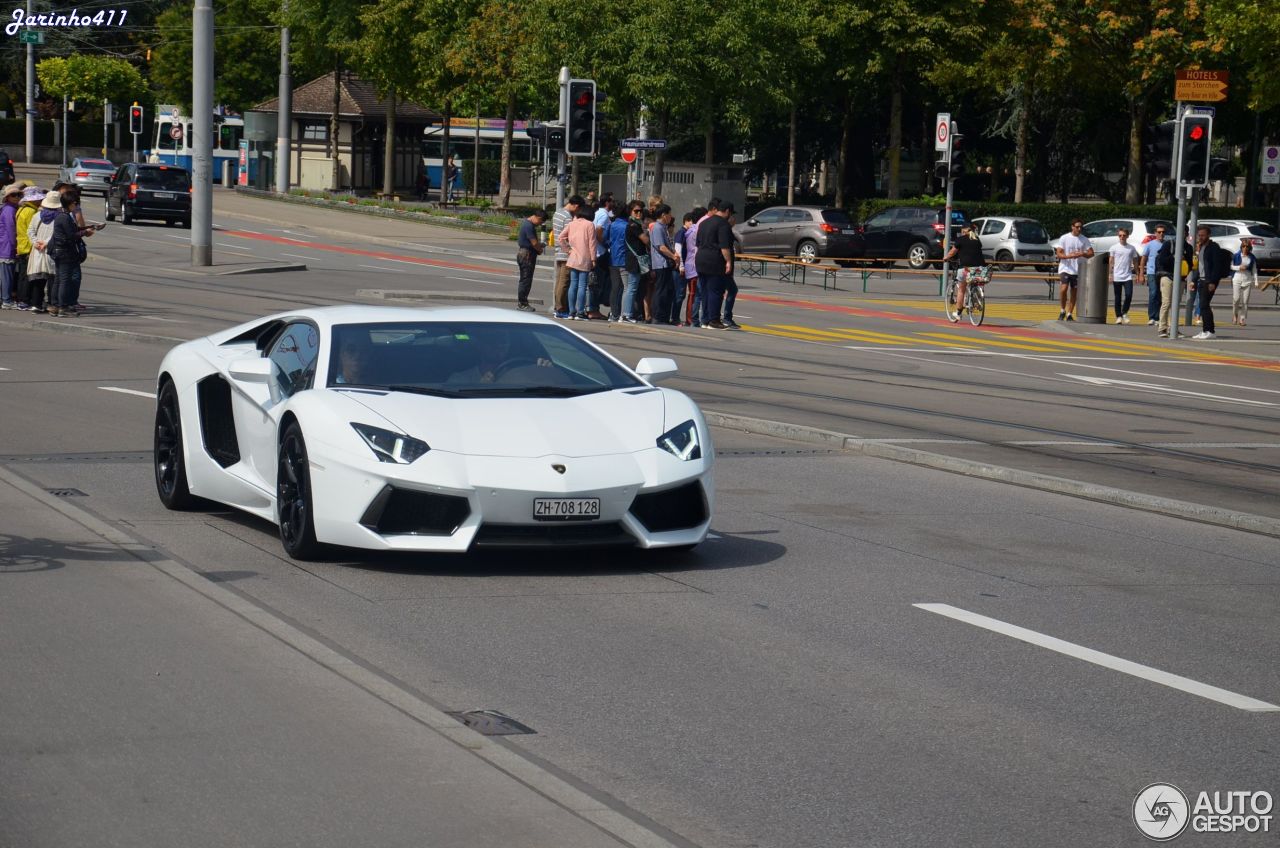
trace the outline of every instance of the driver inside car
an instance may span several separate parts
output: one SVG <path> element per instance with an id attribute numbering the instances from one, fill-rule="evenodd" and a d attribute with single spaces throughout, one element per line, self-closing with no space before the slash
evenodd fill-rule
<path id="1" fill-rule="evenodd" d="M 341 344 L 338 351 L 338 373 L 333 382 L 340 384 L 355 385 L 369 384 L 372 378 L 370 371 L 370 352 L 368 346 L 353 339 L 348 339 Z"/>
<path id="2" fill-rule="evenodd" d="M 505 328 L 483 327 L 472 327 L 467 334 L 475 358 L 472 367 L 452 373 L 448 380 L 449 384 L 486 384 L 496 382 L 506 371 L 523 366 L 549 367 L 553 365 L 550 359 L 522 355 L 519 351 L 513 352 L 510 333 Z"/>

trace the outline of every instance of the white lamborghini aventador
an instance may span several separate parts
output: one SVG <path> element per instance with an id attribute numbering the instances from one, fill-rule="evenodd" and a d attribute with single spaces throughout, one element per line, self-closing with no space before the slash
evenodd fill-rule
<path id="1" fill-rule="evenodd" d="M 327 544 L 370 549 L 462 552 L 475 545 L 558 546 L 623 544 L 647 548 L 691 548 L 706 538 L 713 504 L 713 451 L 704 417 L 687 395 L 652 385 L 677 371 L 672 359 L 643 358 L 633 371 L 569 328 L 541 317 L 491 308 L 403 308 L 346 306 L 300 310 L 268 317 L 172 348 L 160 365 L 153 462 L 159 498 L 170 509 L 192 508 L 203 497 L 276 522 L 285 551 L 299 559 L 315 556 Z"/>

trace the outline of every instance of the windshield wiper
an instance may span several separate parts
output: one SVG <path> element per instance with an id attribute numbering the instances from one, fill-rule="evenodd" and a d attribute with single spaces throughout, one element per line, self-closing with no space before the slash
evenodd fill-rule
<path id="1" fill-rule="evenodd" d="M 416 385 L 395 384 L 386 387 L 389 391 L 394 391 L 446 398 L 457 398 L 462 396 L 460 393 L 447 390 Z"/>

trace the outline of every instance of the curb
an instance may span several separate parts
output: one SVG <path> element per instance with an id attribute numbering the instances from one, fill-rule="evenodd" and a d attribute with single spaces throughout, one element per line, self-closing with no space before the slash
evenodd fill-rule
<path id="1" fill-rule="evenodd" d="M 624 844 L 649 848 L 673 848 L 684 844 L 607 804 L 511 748 L 474 731 L 423 698 L 309 634 L 267 609 L 222 585 L 205 578 L 187 566 L 90 513 L 44 491 L 29 480 L 5 468 L 0 468 L 0 484 L 7 484 L 37 502 L 57 512 L 119 549 L 121 553 L 171 578 L 295 650 L 313 662 L 418 722 L 426 731 L 436 733 L 527 788 Z"/>
<path id="2" fill-rule="evenodd" d="M 227 270 L 217 270 L 217 265 L 208 266 L 208 270 L 200 270 L 196 268 L 167 268 L 165 272 L 184 274 L 200 277 L 220 276 L 265 273 L 270 273 L 284 271 L 306 271 L 309 267 L 304 263 L 277 263 L 269 265 L 252 266 L 241 268 L 234 268 Z M 86 262 L 90 264 L 101 264 L 132 269 L 137 267 L 125 261 L 99 255 L 91 252 Z"/>
<path id="3" fill-rule="evenodd" d="M 1280 538 L 1280 519 L 1229 510 L 1183 501 L 945 455 L 840 433 L 710 410 L 703 413 L 709 424 L 760 434 L 825 445 L 837 444 L 846 450 L 877 458 L 906 463 L 973 477 L 1149 512 Z"/>
<path id="4" fill-rule="evenodd" d="M 151 344 L 158 344 L 170 346 L 188 341 L 189 339 L 102 327 L 91 324 L 79 323 L 82 319 L 59 320 L 41 319 L 24 322 L 2 320 L 0 325 L 32 330 L 88 335 Z"/>

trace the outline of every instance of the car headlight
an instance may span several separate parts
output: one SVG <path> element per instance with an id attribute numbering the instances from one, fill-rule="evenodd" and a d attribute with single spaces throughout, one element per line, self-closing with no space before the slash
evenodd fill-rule
<path id="1" fill-rule="evenodd" d="M 401 434 L 364 424 L 352 423 L 352 427 L 372 450 L 379 461 L 400 464 L 409 464 L 429 451 L 429 445 L 423 441 Z"/>
<path id="2" fill-rule="evenodd" d="M 693 420 L 689 420 L 668 431 L 658 438 L 656 442 L 657 446 L 681 460 L 697 460 L 702 456 L 697 428 Z"/>

